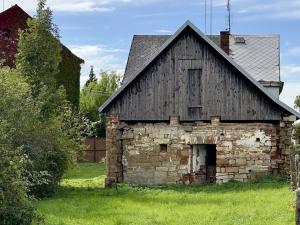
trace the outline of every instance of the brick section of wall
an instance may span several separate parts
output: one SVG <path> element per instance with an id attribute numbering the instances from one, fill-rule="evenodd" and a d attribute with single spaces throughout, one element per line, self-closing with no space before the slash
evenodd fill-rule
<path id="1" fill-rule="evenodd" d="M 180 120 L 179 116 L 170 116 L 170 125 L 178 125 L 179 123 L 179 118 Z"/>
<path id="2" fill-rule="evenodd" d="M 293 124 L 296 119 L 292 116 L 288 117 L 283 118 L 283 120 L 280 124 L 281 129 L 280 130 L 279 135 L 280 133 L 280 142 L 279 149 L 281 150 L 282 156 L 281 155 L 282 161 L 280 165 L 281 169 L 285 174 L 290 174 L 291 180 L 291 185 L 293 190 L 295 190 L 297 186 L 295 168 L 295 154 L 293 150 L 291 149 L 292 147 L 292 138 Z"/>
<path id="3" fill-rule="evenodd" d="M 114 183 L 117 182 L 122 182 L 123 180 L 123 176 L 122 155 L 122 151 L 121 132 L 119 128 L 119 116 L 115 114 L 113 114 L 106 117 L 106 123 L 106 161 L 107 177 L 105 183 L 106 186 L 109 187 Z"/>
<path id="4" fill-rule="evenodd" d="M 229 31 L 221 31 L 220 34 L 220 46 L 223 51 L 227 54 L 229 55 L 230 51 L 230 45 L 229 41 L 230 35 Z"/>
<path id="5" fill-rule="evenodd" d="M 276 174 L 287 171 L 289 164 L 289 144 L 288 142 L 290 129 L 286 127 L 282 128 L 278 125 L 267 123 L 220 123 L 218 127 L 209 123 L 199 122 L 195 124 L 179 124 L 176 127 L 166 123 L 158 123 L 154 124 L 148 123 L 140 123 L 132 125 L 123 125 L 121 129 L 121 133 L 113 132 L 109 132 L 116 129 L 116 124 L 108 123 L 108 140 L 120 135 L 122 142 L 123 153 L 117 148 L 112 146 L 114 141 L 107 140 L 108 144 L 107 148 L 109 157 L 111 157 L 112 151 L 116 151 L 119 158 L 122 153 L 122 164 L 124 181 L 133 184 L 165 184 L 184 183 L 186 184 L 200 182 L 191 167 L 191 157 L 192 145 L 197 144 L 215 144 L 217 164 L 216 169 L 216 179 L 217 183 L 225 182 L 231 179 L 242 181 L 248 180 L 267 173 L 272 172 Z M 110 166 L 109 164 L 117 160 L 108 158 L 108 162 L 109 178 L 113 178 L 116 168 Z M 164 146 L 168 146 L 165 152 Z M 121 143 L 116 142 L 119 147 Z"/>

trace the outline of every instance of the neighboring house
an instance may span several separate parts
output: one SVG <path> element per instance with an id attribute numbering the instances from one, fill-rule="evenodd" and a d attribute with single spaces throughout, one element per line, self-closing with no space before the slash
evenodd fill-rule
<path id="1" fill-rule="evenodd" d="M 279 36 L 249 36 L 231 35 L 227 32 L 221 32 L 220 36 L 206 36 L 188 21 L 173 36 L 134 36 L 123 83 L 120 89 L 115 93 L 99 108 L 107 117 L 107 185 L 116 182 L 126 182 L 135 184 L 220 183 L 233 179 L 244 181 L 266 173 L 281 174 L 288 173 L 290 164 L 289 153 L 292 124 L 300 114 L 280 101 L 278 97 L 282 87 L 279 74 Z"/>
<path id="2" fill-rule="evenodd" d="M 3 61 L 3 66 L 15 67 L 15 56 L 17 52 L 18 42 L 18 30 L 26 29 L 27 25 L 27 19 L 32 18 L 17 5 L 15 5 L 0 14 L 0 61 Z M 58 85 L 62 85 L 65 87 L 68 99 L 75 105 L 77 106 L 79 105 L 80 83 L 80 75 L 81 65 L 84 61 L 72 53 L 69 49 L 62 45 L 62 61 L 59 67 L 60 71 L 57 75 L 56 78 Z"/>

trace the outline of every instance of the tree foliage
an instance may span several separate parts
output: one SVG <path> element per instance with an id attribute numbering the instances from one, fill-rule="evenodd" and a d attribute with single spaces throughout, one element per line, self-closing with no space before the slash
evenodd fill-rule
<path id="1" fill-rule="evenodd" d="M 299 144 L 300 142 L 300 124 L 298 123 L 299 124 L 295 124 L 294 127 L 294 138 Z M 299 110 L 300 110 L 300 96 L 297 96 L 295 100 L 295 108 Z"/>
<path id="2" fill-rule="evenodd" d="M 25 145 L 24 150 L 33 163 L 28 170 L 33 172 L 42 173 L 46 172 L 49 175 L 45 178 L 47 182 L 41 184 L 31 179 L 32 185 L 31 191 L 34 195 L 41 196 L 47 195 L 54 191 L 63 174 L 70 164 L 75 153 L 81 150 L 81 133 L 82 127 L 78 121 L 81 121 L 80 115 L 72 109 L 71 104 L 67 101 L 66 92 L 63 86 L 57 88 L 55 79 L 55 75 L 59 72 L 58 67 L 61 60 L 60 54 L 61 48 L 58 31 L 57 27 L 52 22 L 52 11 L 46 7 L 46 0 L 39 0 L 37 10 L 37 16 L 32 20 L 28 20 L 28 28 L 20 33 L 19 48 L 16 60 L 17 68 L 17 72 L 26 79 L 31 88 L 31 94 L 33 101 L 33 107 L 36 113 L 30 116 L 26 117 L 26 126 L 19 130 L 22 134 L 16 133 L 16 147 Z"/>
<path id="3" fill-rule="evenodd" d="M 80 100 L 80 104 L 81 110 L 86 114 L 87 118 L 94 122 L 95 130 L 95 136 L 105 136 L 104 120 L 99 114 L 98 108 L 111 96 L 114 91 L 116 91 L 120 84 L 120 77 L 117 73 L 112 71 L 113 72 L 101 72 L 100 74 L 99 81 L 90 82 L 87 86 L 86 84 L 81 91 Z"/>
<path id="4" fill-rule="evenodd" d="M 34 121 L 28 121 L 28 117 L 37 113 L 34 109 L 33 104 L 28 95 L 29 90 L 29 86 L 15 71 L 7 69 L 0 69 L 0 92 L 1 96 L 0 101 L 1 112 L 0 121 L 0 202 L 0 218 L 1 224 L 8 225 L 19 224 L 26 225 L 31 223 L 31 222 L 36 216 L 31 200 L 31 198 L 28 194 L 31 185 L 29 179 L 29 177 L 33 178 L 33 174 L 25 169 L 30 165 L 30 161 L 23 148 L 26 145 L 15 145 L 16 139 L 20 135 L 26 135 L 26 131 L 24 128 Z"/>
<path id="5" fill-rule="evenodd" d="M 61 45 L 59 41 L 59 37 L 58 28 L 52 22 L 52 11 L 46 7 L 46 0 L 40 0 L 38 3 L 37 14 L 34 19 L 28 19 L 28 28 L 19 32 L 18 51 L 16 58 L 16 67 L 21 74 L 26 77 L 27 81 L 31 84 L 33 94 L 37 95 L 44 84 L 49 88 L 56 88 L 55 76 L 59 71 L 59 65 L 61 61 Z"/>
<path id="6" fill-rule="evenodd" d="M 91 66 L 91 69 L 89 75 L 89 79 L 86 81 L 85 86 L 87 86 L 91 83 L 93 82 L 97 82 L 97 80 L 96 75 L 95 75 L 93 66 Z"/>
<path id="7" fill-rule="evenodd" d="M 300 96 L 297 96 L 295 100 L 295 107 L 296 109 L 300 109 Z"/>
<path id="8" fill-rule="evenodd" d="M 88 128 L 89 123 L 80 113 L 74 110 L 66 99 L 66 90 L 62 87 L 56 89 L 55 78 L 60 60 L 57 28 L 52 23 L 52 12 L 45 6 L 46 0 L 39 0 L 36 18 L 29 21 L 29 28 L 20 33 L 20 38 L 16 69 L 0 68 L 0 75 L 0 161 L 0 220 L 3 225 L 14 224 L 29 225 L 36 216 L 35 210 L 32 204 L 32 198 L 46 196 L 54 192 L 65 171 L 72 164 L 73 159 L 82 148 L 81 143 L 83 134 Z"/>

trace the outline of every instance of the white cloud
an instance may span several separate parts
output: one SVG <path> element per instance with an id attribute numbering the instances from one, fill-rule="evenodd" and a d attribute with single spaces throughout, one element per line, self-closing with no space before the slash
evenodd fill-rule
<path id="1" fill-rule="evenodd" d="M 120 4 L 142 4 L 155 2 L 161 0 L 48 0 L 47 4 L 54 10 L 56 11 L 73 12 L 91 12 L 89 11 L 101 12 L 101 13 L 114 11 L 115 7 L 115 5 Z M 17 4 L 25 10 L 30 11 L 35 11 L 37 3 L 37 1 L 35 0 L 6 0 L 5 3 L 5 7 L 6 9 L 13 5 Z"/>
<path id="2" fill-rule="evenodd" d="M 173 32 L 170 30 L 163 29 L 159 29 L 154 31 L 157 33 L 166 34 L 170 34 Z"/>
<path id="3" fill-rule="evenodd" d="M 286 65 L 282 66 L 282 77 L 284 82 L 285 82 L 282 94 L 281 93 L 280 99 L 291 107 L 293 108 L 294 106 L 294 102 L 296 98 L 296 96 L 299 96 L 300 94 L 300 66 L 298 65 Z"/>
<path id="4" fill-rule="evenodd" d="M 245 1 L 240 1 L 233 5 L 233 13 L 240 14 L 241 18 L 245 20 L 251 20 L 272 19 L 300 19 L 300 0 L 291 0 L 287 1 L 279 0 L 265 0 L 264 2 L 257 0 L 243 0 Z"/>
<path id="5" fill-rule="evenodd" d="M 99 74 L 101 70 L 106 70 L 115 71 L 123 75 L 125 66 L 125 62 L 120 62 L 118 55 L 119 54 L 125 50 L 119 49 L 111 49 L 104 45 L 74 45 L 72 46 L 68 46 L 73 53 L 85 60 L 85 64 L 82 65 L 81 76 L 81 85 L 83 85 L 86 81 L 88 79 L 88 75 L 90 71 L 90 66 L 92 65 L 94 66 L 94 70 L 97 75 Z"/>
<path id="6" fill-rule="evenodd" d="M 91 2 L 79 2 L 81 3 L 77 3 L 70 5 L 70 3 L 57 4 L 51 8 L 55 11 L 76 12 L 87 12 L 91 11 L 100 12 L 110 12 L 115 10 L 115 7 L 100 7 L 95 4 Z"/>
<path id="7" fill-rule="evenodd" d="M 300 66 L 289 65 L 287 66 L 283 66 L 282 68 L 282 72 L 284 76 L 297 75 L 299 75 L 299 83 L 300 81 Z M 300 90 L 300 85 L 299 88 Z"/>
<path id="8" fill-rule="evenodd" d="M 300 54 L 300 47 L 293 47 L 288 49 L 282 54 L 285 56 L 299 56 Z M 300 15 L 300 12 L 299 13 Z"/>
<path id="9" fill-rule="evenodd" d="M 294 102 L 296 98 L 296 96 L 299 96 L 300 94 L 300 82 L 286 82 L 284 86 L 283 92 L 282 92 L 280 96 L 280 100 L 282 101 L 286 104 L 293 108 L 294 108 Z"/>

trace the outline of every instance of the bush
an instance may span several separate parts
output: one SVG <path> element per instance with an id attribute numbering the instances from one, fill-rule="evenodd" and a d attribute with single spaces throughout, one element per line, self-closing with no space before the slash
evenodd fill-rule
<path id="1" fill-rule="evenodd" d="M 16 122 L 18 125 L 22 118 L 21 114 L 22 112 L 22 101 L 27 102 L 25 98 L 26 95 L 27 85 L 19 79 L 15 79 L 15 74 L 7 70 L 0 70 L 0 95 L 1 93 L 0 104 L 1 111 L 0 118 L 0 198 L 0 220 L 2 225 L 25 225 L 30 224 L 33 219 L 37 217 L 35 210 L 32 204 L 31 199 L 28 194 L 28 190 L 30 185 L 27 179 L 28 176 L 24 176 L 24 174 L 28 174 L 25 169 L 29 163 L 29 160 L 21 147 L 17 148 L 13 148 L 13 141 L 15 131 L 19 129 L 19 126 L 15 126 Z"/>
<path id="2" fill-rule="evenodd" d="M 28 159 L 28 163 L 22 165 L 22 177 L 26 178 L 28 192 L 37 197 L 48 196 L 54 192 L 63 174 L 69 167 L 73 163 L 72 159 L 81 149 L 81 134 L 80 129 L 84 131 L 85 124 L 81 123 L 82 119 L 80 115 L 72 110 L 67 101 L 64 101 L 65 97 L 64 91 L 60 89 L 56 92 L 47 94 L 46 90 L 42 90 L 38 98 L 32 98 L 29 86 L 16 70 L 4 69 L 0 69 L 0 103 L 1 113 L 0 122 L 5 123 L 7 128 L 6 134 L 2 137 L 6 142 L 8 147 L 13 150 L 21 148 L 23 153 Z M 16 170 L 21 168 L 15 167 Z"/>
<path id="3" fill-rule="evenodd" d="M 23 154 L 21 149 L 13 150 L 10 149 L 6 146 L 0 145 L 0 152 L 1 156 L 0 163 L 0 219 L 2 225 L 25 225 L 30 224 L 33 219 L 37 217 L 35 210 L 33 206 L 30 198 L 27 193 L 28 183 L 22 175 L 26 161 Z"/>

